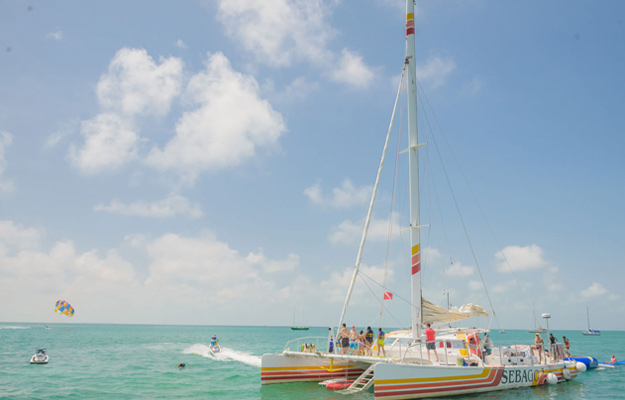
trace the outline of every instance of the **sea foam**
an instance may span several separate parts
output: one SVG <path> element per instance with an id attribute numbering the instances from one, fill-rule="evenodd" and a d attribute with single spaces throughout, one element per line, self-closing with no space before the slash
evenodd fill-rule
<path id="1" fill-rule="evenodd" d="M 257 367 L 261 367 L 261 357 L 253 355 L 247 352 L 239 351 L 225 347 L 221 347 L 221 351 L 219 353 L 213 354 L 210 350 L 209 346 L 202 344 L 196 344 L 191 346 L 183 351 L 184 354 L 195 354 L 217 361 L 225 362 L 234 361 L 243 363 L 252 366 Z"/>

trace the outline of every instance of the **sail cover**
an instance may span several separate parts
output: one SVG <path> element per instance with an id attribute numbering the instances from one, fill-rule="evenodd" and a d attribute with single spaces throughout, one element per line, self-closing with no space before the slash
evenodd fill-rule
<path id="1" fill-rule="evenodd" d="M 475 317 L 488 317 L 488 311 L 481 306 L 470 303 L 462 306 L 460 308 L 454 307 L 449 310 L 430 302 L 426 299 L 422 299 L 422 320 L 424 323 L 439 324 L 448 323 Z"/>

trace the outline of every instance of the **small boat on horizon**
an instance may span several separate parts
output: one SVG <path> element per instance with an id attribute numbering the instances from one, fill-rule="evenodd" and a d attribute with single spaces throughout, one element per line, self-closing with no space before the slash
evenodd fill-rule
<path id="1" fill-rule="evenodd" d="M 294 308 L 293 317 L 293 325 L 291 326 L 291 330 L 301 331 L 302 330 L 309 330 L 309 328 L 308 326 L 300 325 L 296 325 L 295 322 L 295 310 Z M 304 313 L 302 309 L 302 321 L 303 319 L 303 313 Z"/>

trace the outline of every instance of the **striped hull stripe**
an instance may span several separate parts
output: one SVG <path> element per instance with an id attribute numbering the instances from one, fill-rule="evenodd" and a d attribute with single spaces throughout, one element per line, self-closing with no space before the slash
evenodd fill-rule
<path id="1" fill-rule="evenodd" d="M 261 369 L 261 382 L 266 383 L 291 382 L 302 381 L 318 381 L 335 378 L 356 378 L 365 371 L 361 368 L 337 369 L 339 370 L 329 371 L 321 367 L 297 367 L 288 369 L 282 368 L 265 368 Z M 275 369 L 280 369 L 277 371 L 271 371 Z"/>
<path id="2" fill-rule="evenodd" d="M 456 391 L 461 390 L 484 388 L 497 386 L 500 383 L 504 368 L 488 368 L 487 374 L 484 378 L 470 379 L 457 379 L 449 381 L 436 380 L 436 378 L 430 380 L 426 379 L 424 383 L 413 383 L 393 385 L 381 385 L 376 381 L 374 384 L 375 397 L 404 396 L 431 393 Z"/>
<path id="3" fill-rule="evenodd" d="M 472 393 L 515 388 L 525 386 L 532 386 L 546 384 L 547 374 L 552 373 L 557 377 L 559 382 L 565 381 L 563 369 L 547 368 L 541 371 L 534 381 L 519 385 L 501 385 L 502 377 L 505 372 L 506 367 L 485 367 L 481 374 L 471 375 L 448 376 L 419 378 L 374 380 L 374 398 L 395 399 L 403 399 L 445 396 L 464 393 Z M 571 379 L 577 378 L 579 371 L 575 368 L 569 368 Z"/>

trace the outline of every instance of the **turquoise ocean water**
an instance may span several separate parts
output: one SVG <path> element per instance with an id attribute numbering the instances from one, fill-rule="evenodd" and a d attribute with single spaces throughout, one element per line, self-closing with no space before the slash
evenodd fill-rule
<path id="1" fill-rule="evenodd" d="M 288 327 L 192 326 L 65 324 L 51 325 L 51 329 L 45 329 L 45 324 L 0 323 L 0 399 L 272 399 L 373 399 L 373 392 L 346 396 L 326 390 L 315 383 L 260 385 L 260 360 L 263 353 L 280 352 L 288 340 L 304 336 L 327 336 L 327 328 L 312 328 L 308 331 L 293 331 Z M 453 397 L 457 399 L 625 399 L 625 365 L 611 369 L 589 371 L 574 381 L 563 384 L 493 392 L 485 394 Z M 563 334 L 571 339 L 571 353 L 582 355 L 593 355 L 601 361 L 608 360 L 613 353 L 619 359 L 625 359 L 625 332 L 602 332 L 601 337 L 585 337 L 578 331 L 553 331 L 560 341 Z M 491 336 L 496 344 L 531 343 L 534 334 L 516 330 L 501 335 L 494 331 Z M 30 365 L 29 360 L 36 349 L 45 346 L 51 361 L 46 365 Z M 210 336 L 217 332 L 223 352 L 216 357 L 209 355 L 208 348 Z M 186 368 L 178 369 L 178 363 L 186 363 Z"/>

